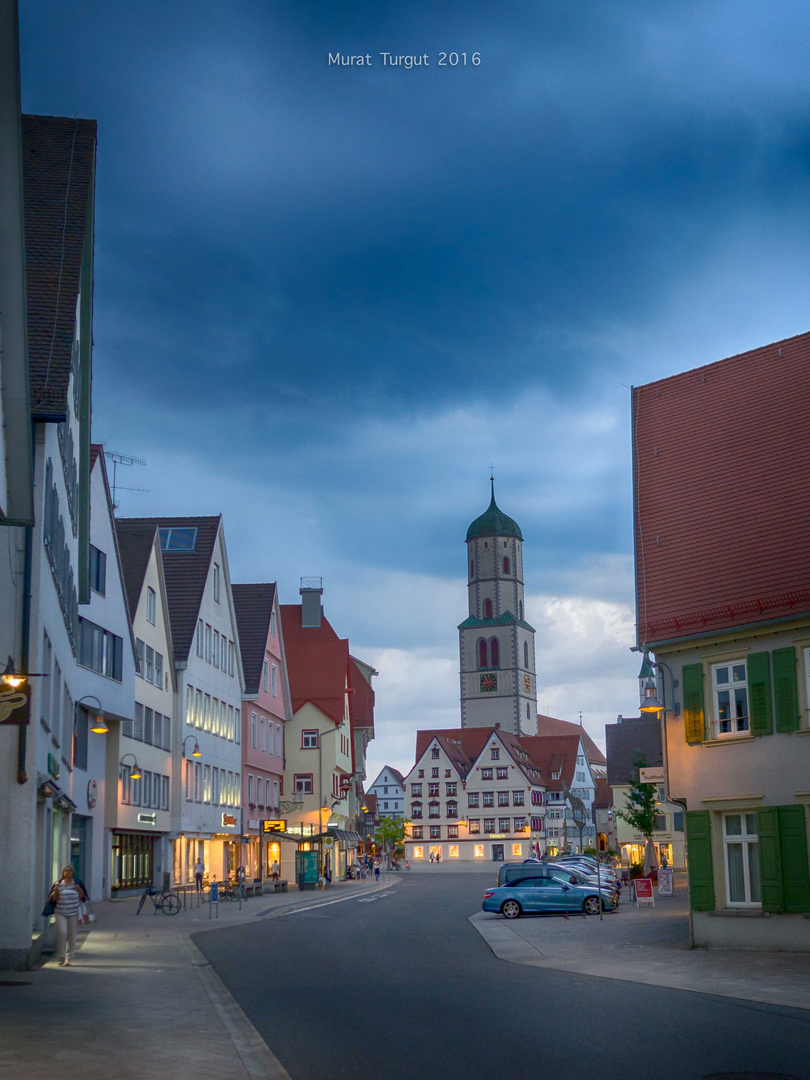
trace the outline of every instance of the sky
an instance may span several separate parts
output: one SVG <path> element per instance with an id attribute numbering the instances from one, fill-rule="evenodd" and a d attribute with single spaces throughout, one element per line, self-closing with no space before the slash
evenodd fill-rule
<path id="1" fill-rule="evenodd" d="M 808 330 L 810 283 L 810 21 L 805 0 L 507 0 L 373 0 L 142 0 L 19 0 L 23 110 L 98 119 L 94 324 L 93 439 L 147 463 L 117 470 L 119 513 L 126 516 L 223 513 L 232 581 L 278 580 L 281 602 L 296 603 L 300 576 L 323 576 L 325 614 L 354 652 L 377 668 L 376 738 L 369 748 L 369 782 L 385 763 L 408 771 L 418 728 L 458 726 L 458 624 L 467 616 L 465 529 L 488 505 L 491 466 L 500 506 L 523 531 L 527 618 L 536 628 L 539 711 L 582 723 L 601 746 L 605 724 L 637 713 L 629 388 Z M 330 57 L 370 59 L 370 64 L 330 63 Z M 424 61 L 386 63 L 382 53 Z"/>

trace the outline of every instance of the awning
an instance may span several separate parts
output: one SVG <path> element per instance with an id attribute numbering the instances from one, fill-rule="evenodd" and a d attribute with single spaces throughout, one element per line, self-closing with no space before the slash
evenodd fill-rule
<path id="1" fill-rule="evenodd" d="M 330 828 L 324 832 L 301 838 L 306 841 L 318 841 L 328 837 L 345 843 L 351 846 L 357 845 L 363 841 L 361 835 L 353 831 L 336 828 Z"/>

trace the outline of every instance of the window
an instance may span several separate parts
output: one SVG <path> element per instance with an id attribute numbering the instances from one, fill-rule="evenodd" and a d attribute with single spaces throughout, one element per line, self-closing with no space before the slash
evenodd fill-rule
<path id="1" fill-rule="evenodd" d="M 474 858 L 479 859 L 484 859 L 484 844 L 475 844 L 474 847 Z"/>
<path id="2" fill-rule="evenodd" d="M 260 745 L 259 747 L 261 751 L 266 751 L 267 744 L 266 743 L 266 720 L 264 717 L 260 717 Z"/>
<path id="3" fill-rule="evenodd" d="M 448 839 L 454 839 L 458 838 L 458 825 L 448 825 L 447 829 Z M 459 847 L 455 846 L 455 856 L 458 857 L 458 848 Z M 453 856 L 453 847 L 451 847 L 450 852 L 451 856 Z"/>
<path id="4" fill-rule="evenodd" d="M 218 631 L 214 629 L 213 634 L 212 662 L 215 667 L 219 667 L 219 652 L 220 636 Z"/>
<path id="5" fill-rule="evenodd" d="M 156 622 L 156 595 L 155 590 L 150 587 L 147 587 L 146 606 L 146 615 L 147 621 L 154 626 Z"/>
<path id="6" fill-rule="evenodd" d="M 203 729 L 206 731 L 211 731 L 211 696 L 205 693 L 204 698 L 203 725 Z"/>
<path id="7" fill-rule="evenodd" d="M 202 620 L 198 620 L 196 631 L 196 655 L 202 658 L 204 654 L 203 640 L 204 632 L 203 624 Z"/>
<path id="8" fill-rule="evenodd" d="M 712 666 L 712 675 L 715 710 L 718 737 L 749 731 L 746 661 L 742 660 Z"/>
<path id="9" fill-rule="evenodd" d="M 441 826 L 430 826 L 430 839 L 441 839 Z"/>
<path id="10" fill-rule="evenodd" d="M 220 602 L 220 568 L 218 564 L 214 564 L 213 569 L 213 594 L 215 602 Z"/>
<path id="11" fill-rule="evenodd" d="M 103 596 L 104 596 L 106 591 L 106 557 L 105 553 L 96 548 L 91 543 L 90 548 L 89 570 L 90 578 L 90 589 Z"/>
<path id="12" fill-rule="evenodd" d="M 80 617 L 79 622 L 79 647 L 78 664 L 120 682 L 122 681 L 123 639 Z"/>
<path id="13" fill-rule="evenodd" d="M 159 528 L 161 548 L 163 552 L 193 552 L 196 546 L 197 528 L 169 528 Z"/>
<path id="14" fill-rule="evenodd" d="M 481 770 L 481 776 L 482 780 L 492 780 L 493 776 L 493 769 L 490 767 L 483 767 Z"/>
<path id="15" fill-rule="evenodd" d="M 277 670 L 276 665 L 271 665 L 271 696 L 277 696 Z"/>
<path id="16" fill-rule="evenodd" d="M 227 638 L 223 633 L 220 638 L 220 669 L 224 672 L 226 671 L 227 661 Z"/>
<path id="17" fill-rule="evenodd" d="M 440 811 L 440 804 L 437 802 L 429 802 L 429 818 L 437 818 L 441 816 Z"/>
<path id="18" fill-rule="evenodd" d="M 252 774 L 248 774 L 248 799 L 249 805 L 255 804 L 254 789 L 254 778 Z"/>
<path id="19" fill-rule="evenodd" d="M 415 846 L 414 849 L 414 859 L 424 859 L 424 846 Z"/>
<path id="20" fill-rule="evenodd" d="M 479 793 L 470 792 L 468 795 L 468 808 L 478 808 L 480 804 L 479 801 Z"/>
<path id="21" fill-rule="evenodd" d="M 492 638 L 490 642 L 490 666 L 493 668 L 499 668 L 499 643 L 497 638 Z"/>
<path id="22" fill-rule="evenodd" d="M 194 801 L 198 803 L 202 803 L 202 766 L 200 762 L 194 762 Z"/>
<path id="23" fill-rule="evenodd" d="M 500 791 L 497 793 L 498 807 L 505 807 L 510 805 L 510 797 L 508 791 Z"/>
<path id="24" fill-rule="evenodd" d="M 505 833 L 511 831 L 511 818 L 498 818 L 498 831 L 501 833 Z"/>
<path id="25" fill-rule="evenodd" d="M 432 768 L 431 770 L 431 774 L 432 778 L 438 778 L 439 776 L 439 771 L 441 771 L 437 768 Z"/>
<path id="26" fill-rule="evenodd" d="M 212 635 L 213 631 L 210 624 L 205 624 L 205 660 L 210 663 L 212 659 Z"/>
<path id="27" fill-rule="evenodd" d="M 518 806 L 524 806 L 524 797 L 525 793 L 522 791 L 513 791 L 513 805 Z"/>
<path id="28" fill-rule="evenodd" d="M 469 566 L 469 575 L 471 578 L 474 577 L 474 563 L 471 559 Z"/>
<path id="29" fill-rule="evenodd" d="M 509 575 L 511 571 L 510 568 L 510 561 L 508 557 L 504 556 L 502 564 L 503 566 L 503 572 L 505 575 Z"/>
<path id="30" fill-rule="evenodd" d="M 508 767 L 496 767 L 495 773 L 496 779 L 508 779 Z"/>
<path id="31" fill-rule="evenodd" d="M 480 833 L 480 819 L 469 819 L 468 824 L 468 830 L 470 834 L 476 834 Z"/>
<path id="32" fill-rule="evenodd" d="M 276 611 L 272 609 L 270 620 L 270 633 L 272 638 L 276 638 Z"/>
<path id="33" fill-rule="evenodd" d="M 257 714 L 254 712 L 251 713 L 251 748 L 257 748 L 258 743 L 257 734 Z"/>
<path id="34" fill-rule="evenodd" d="M 423 826 L 414 826 L 412 830 L 412 836 L 414 840 L 423 840 Z"/>
<path id="35" fill-rule="evenodd" d="M 264 692 L 269 692 L 269 661 L 265 658 L 263 662 L 262 677 L 262 683 Z"/>
<path id="36" fill-rule="evenodd" d="M 458 818 L 458 805 L 456 801 L 449 801 L 447 804 L 447 811 L 446 816 L 449 818 Z"/>
<path id="37" fill-rule="evenodd" d="M 757 817 L 756 813 L 724 814 L 723 823 L 726 887 L 729 906 L 760 906 L 761 901 Z"/>
<path id="38" fill-rule="evenodd" d="M 493 608 L 491 599 L 487 598 L 484 602 L 483 615 L 484 619 L 491 619 L 493 616 Z"/>
<path id="39" fill-rule="evenodd" d="M 151 745 L 153 741 L 153 710 L 145 707 L 144 712 L 143 739 L 144 742 Z"/>
<path id="40" fill-rule="evenodd" d="M 317 748 L 318 744 L 318 730 L 302 730 L 302 748 Z"/>
<path id="41" fill-rule="evenodd" d="M 524 668 L 528 670 L 529 668 L 529 655 L 528 642 L 524 641 L 523 645 L 524 663 Z"/>
<path id="42" fill-rule="evenodd" d="M 490 791 L 488 792 L 483 792 L 483 807 L 494 807 L 494 793 Z"/>
<path id="43" fill-rule="evenodd" d="M 198 688 L 195 692 L 195 724 L 198 729 L 203 728 L 203 692 Z"/>
<path id="44" fill-rule="evenodd" d="M 73 739 L 73 752 L 72 757 L 74 767 L 86 770 L 87 766 L 88 735 L 89 725 L 88 711 L 83 705 L 78 705 L 75 710 L 75 717 Z"/>
<path id="45" fill-rule="evenodd" d="M 533 832 L 538 832 L 542 831 L 542 818 L 538 817 L 531 817 L 531 828 Z"/>
<path id="46" fill-rule="evenodd" d="M 195 763 L 188 759 L 185 764 L 185 799 L 190 802 L 194 800 L 194 789 Z"/>
<path id="47" fill-rule="evenodd" d="M 419 778 L 424 778 L 425 773 L 425 769 L 420 769 L 419 768 L 418 773 Z"/>
<path id="48" fill-rule="evenodd" d="M 491 750 L 491 760 L 499 760 L 499 748 L 493 747 Z"/>
<path id="49" fill-rule="evenodd" d="M 495 833 L 495 818 L 485 818 L 483 822 L 484 828 L 484 833 Z"/>
<path id="50" fill-rule="evenodd" d="M 156 651 L 154 653 L 154 685 L 163 690 L 163 659 L 162 655 Z"/>
<path id="51" fill-rule="evenodd" d="M 521 817 L 514 819 L 514 832 L 526 832 L 526 819 Z"/>
<path id="52" fill-rule="evenodd" d="M 437 783 L 430 783 L 428 786 L 428 795 L 431 797 L 438 797 L 440 793 L 440 785 Z"/>
<path id="53" fill-rule="evenodd" d="M 312 774 L 295 774 L 293 780 L 293 789 L 295 793 L 302 794 L 312 794 L 313 790 L 313 779 Z"/>
<path id="54" fill-rule="evenodd" d="M 234 676 L 235 666 L 235 647 L 234 642 L 229 640 L 228 645 L 228 672 L 229 676 Z"/>
<path id="55" fill-rule="evenodd" d="M 439 758 L 440 754 L 440 752 L 438 748 L 434 747 L 431 752 L 431 756 L 434 760 Z"/>
<path id="56" fill-rule="evenodd" d="M 166 776 L 161 776 L 161 809 L 165 811 L 169 811 L 170 785 L 170 778 Z"/>
<path id="57" fill-rule="evenodd" d="M 448 796 L 455 797 L 457 794 L 457 782 L 446 783 L 446 795 Z"/>
<path id="58" fill-rule="evenodd" d="M 421 819 L 423 816 L 423 809 L 421 803 L 412 803 L 412 809 L 411 816 L 415 819 Z"/>
<path id="59" fill-rule="evenodd" d="M 531 795 L 531 801 L 532 805 L 542 805 L 543 802 L 542 797 L 542 792 L 538 790 L 532 790 Z"/>
<path id="60" fill-rule="evenodd" d="M 483 638 L 478 641 L 478 664 L 479 670 L 488 667 L 488 655 L 486 642 Z"/>

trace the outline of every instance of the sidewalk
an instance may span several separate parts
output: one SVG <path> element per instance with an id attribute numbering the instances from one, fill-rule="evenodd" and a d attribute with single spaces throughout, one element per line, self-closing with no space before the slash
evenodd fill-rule
<path id="1" fill-rule="evenodd" d="M 597 917 L 525 916 L 510 922 L 499 915 L 481 912 L 469 919 L 498 958 L 508 962 L 810 1010 L 810 954 L 800 953 L 691 949 L 688 916 L 688 895 L 676 885 L 675 897 L 656 898 L 655 907 L 629 905 L 626 889 L 616 913 L 606 913 L 601 921 Z"/>
<path id="2" fill-rule="evenodd" d="M 55 1075 L 74 1075 L 84 1080 L 154 1080 L 209 1075 L 219 1080 L 290 1080 L 190 938 L 191 934 L 280 916 L 296 907 L 363 895 L 394 884 L 398 875 L 390 873 L 387 880 L 338 883 L 326 891 L 266 895 L 241 903 L 219 903 L 219 919 L 209 919 L 208 907 L 190 908 L 171 917 L 156 913 L 149 901 L 136 918 L 137 897 L 94 904 L 97 920 L 89 934 L 81 934 L 74 965 L 58 968 L 54 958 L 34 972 L 0 972 L 0 1076 L 9 1080 L 52 1080 Z"/>

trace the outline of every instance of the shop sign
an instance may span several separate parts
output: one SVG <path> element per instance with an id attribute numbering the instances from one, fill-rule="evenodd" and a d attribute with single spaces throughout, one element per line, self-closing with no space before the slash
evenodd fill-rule
<path id="1" fill-rule="evenodd" d="M 0 724 L 8 724 L 27 725 L 30 720 L 30 688 L 25 684 L 23 687 L 0 691 Z"/>
<path id="2" fill-rule="evenodd" d="M 139 824 L 156 825 L 156 814 L 152 813 L 150 814 L 138 813 L 138 820 Z"/>
<path id="3" fill-rule="evenodd" d="M 47 759 L 48 774 L 55 779 L 58 779 L 60 775 L 60 768 L 57 759 L 49 752 Z"/>
<path id="4" fill-rule="evenodd" d="M 650 835 L 650 839 L 656 842 L 661 842 L 668 843 L 672 841 L 672 833 L 669 831 L 655 831 Z M 644 844 L 646 839 L 642 834 L 634 833 L 633 842 L 639 844 Z"/>
<path id="5" fill-rule="evenodd" d="M 659 896 L 674 896 L 674 887 L 673 870 L 669 867 L 664 868 L 659 868 L 657 872 L 658 880 L 658 888 Z"/>
<path id="6" fill-rule="evenodd" d="M 276 832 L 287 832 L 287 823 L 286 819 L 278 819 L 274 820 L 263 820 L 263 830 L 265 833 Z"/>
<path id="7" fill-rule="evenodd" d="M 639 903 L 644 902 L 654 904 L 653 887 L 651 878 L 646 878 L 640 877 L 635 879 L 634 883 L 636 899 Z"/>
<path id="8" fill-rule="evenodd" d="M 88 783 L 87 790 L 87 803 L 89 809 L 94 809 L 97 803 L 97 782 L 92 778 Z"/>
<path id="9" fill-rule="evenodd" d="M 235 827 L 237 823 L 237 819 L 234 815 L 223 813 L 221 819 L 223 827 Z"/>
<path id="10" fill-rule="evenodd" d="M 665 784 L 665 776 L 663 766 L 655 767 L 643 767 L 639 769 L 639 779 L 641 783 L 658 784 Z"/>

